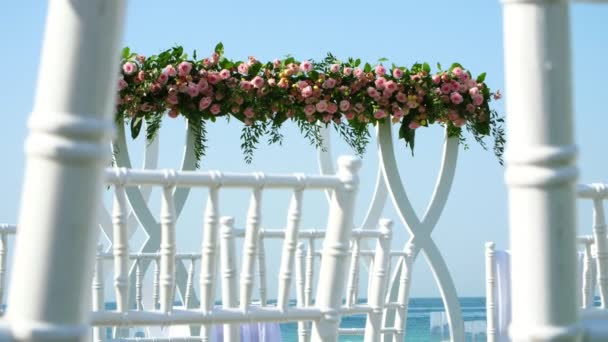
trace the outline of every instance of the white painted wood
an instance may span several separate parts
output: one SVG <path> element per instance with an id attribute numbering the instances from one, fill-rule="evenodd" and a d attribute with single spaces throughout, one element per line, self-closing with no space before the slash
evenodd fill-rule
<path id="1" fill-rule="evenodd" d="M 186 308 L 190 308 L 192 304 L 191 301 L 194 294 L 194 276 L 196 264 L 196 258 L 191 258 L 190 261 L 190 265 L 188 269 L 188 274 L 186 286 L 186 290 L 184 302 Z"/>
<path id="2" fill-rule="evenodd" d="M 175 172 L 171 170 L 164 171 L 166 184 L 163 188 L 161 206 L 160 221 L 161 225 L 160 258 L 160 274 L 159 278 L 160 294 L 160 310 L 163 312 L 171 312 L 174 300 L 175 276 L 176 261 L 175 256 L 176 252 L 175 233 L 175 208 L 173 196 L 174 186 Z"/>
<path id="3" fill-rule="evenodd" d="M 114 283 L 117 311 L 124 312 L 129 310 L 128 299 L 129 275 L 129 243 L 127 227 L 127 205 L 125 193 L 124 181 L 127 177 L 127 173 L 125 169 L 116 169 L 115 171 L 120 178 L 120 183 L 114 187 L 114 197 L 112 218 L 113 226 L 113 235 L 114 239 L 112 244 L 114 263 Z"/>
<path id="4" fill-rule="evenodd" d="M 486 242 L 485 249 L 485 263 L 486 285 L 486 319 L 487 341 L 490 342 L 498 342 L 497 327 L 498 326 L 497 317 L 498 317 L 496 303 L 496 274 L 495 251 L 495 242 Z"/>
<path id="5" fill-rule="evenodd" d="M 406 335 L 406 325 L 408 312 L 409 296 L 411 281 L 412 268 L 414 260 L 413 255 L 414 246 L 407 244 L 405 248 L 405 255 L 403 258 L 403 262 L 399 279 L 399 288 L 397 298 L 397 307 L 394 325 L 394 341 L 399 342 L 403 341 Z"/>
<path id="6" fill-rule="evenodd" d="M 337 341 L 337 335 L 340 318 L 339 311 L 341 307 L 346 277 L 348 252 L 354 223 L 353 218 L 355 199 L 358 189 L 359 179 L 357 173 L 361 166 L 360 160 L 342 156 L 338 161 L 338 175 L 344 183 L 343 187 L 335 189 L 332 195 L 330 207 L 330 213 L 323 248 L 323 257 L 320 268 L 315 305 L 325 311 L 322 319 L 313 322 L 312 341 Z"/>
<path id="7" fill-rule="evenodd" d="M 160 273 L 160 257 L 156 257 L 155 259 L 154 257 L 154 263 L 153 284 L 153 295 L 152 293 L 153 301 L 153 309 L 156 309 L 157 307 L 160 303 L 160 287 L 159 283 Z"/>
<path id="8" fill-rule="evenodd" d="M 95 265 L 94 274 L 91 287 L 92 287 L 92 309 L 94 312 L 101 311 L 105 311 L 104 285 L 103 258 L 100 256 L 103 251 L 103 245 L 98 245 Z M 93 327 L 93 335 L 92 337 L 94 342 L 101 342 L 105 340 L 104 328 L 100 327 Z"/>
<path id="9" fill-rule="evenodd" d="M 222 304 L 224 308 L 237 308 L 238 304 L 237 300 L 238 296 L 238 284 L 236 262 L 237 256 L 233 231 L 234 219 L 231 217 L 223 217 L 220 219 L 221 249 L 222 291 Z M 240 338 L 240 328 L 238 324 L 225 324 L 223 327 L 224 342 L 239 342 Z"/>
<path id="10" fill-rule="evenodd" d="M 6 256 L 8 248 L 7 241 L 7 234 L 3 232 L 0 232 L 0 312 L 4 311 L 1 308 L 3 302 L 4 294 L 5 283 L 6 273 L 6 261 L 7 257 Z"/>
<path id="11" fill-rule="evenodd" d="M 306 268 L 305 287 L 304 291 L 305 299 L 306 306 L 310 306 L 312 303 L 312 298 L 314 274 L 315 262 L 314 258 L 315 246 L 315 238 L 310 238 L 308 243 L 308 247 L 306 257 Z"/>
<path id="12" fill-rule="evenodd" d="M 359 279 L 359 267 L 360 247 L 361 239 L 355 238 L 352 242 L 350 263 L 349 272 L 349 277 L 347 281 L 347 286 L 346 290 L 347 292 L 346 299 L 345 303 L 346 307 L 350 307 L 356 304 L 357 296 L 358 298 L 357 291 Z"/>
<path id="13" fill-rule="evenodd" d="M 296 255 L 296 262 L 295 266 L 296 270 L 296 303 L 298 307 L 304 307 L 308 305 L 305 299 L 305 295 L 304 291 L 305 285 L 305 273 L 306 269 L 305 262 L 305 247 L 304 243 L 300 242 L 297 246 Z M 310 335 L 310 330 L 308 322 L 298 322 L 298 342 L 305 342 L 309 341 Z M 284 310 L 282 306 L 277 306 L 282 310 Z"/>
<path id="14" fill-rule="evenodd" d="M 303 188 L 295 190 L 292 196 L 287 216 L 287 225 L 286 227 L 278 279 L 278 290 L 277 307 L 286 310 L 289 304 L 289 300 L 292 278 L 292 271 L 294 268 L 294 259 L 297 245 L 297 241 L 302 211 L 302 206 Z"/>
<path id="15" fill-rule="evenodd" d="M 510 332 L 513 341 L 577 341 L 583 332 L 578 324 L 578 312 L 576 300 L 576 230 L 574 185 L 578 175 L 576 164 L 577 149 L 574 142 L 570 47 L 569 1 L 563 0 L 503 0 L 506 90 L 507 128 L 509 145 L 506 155 L 506 170 L 505 175 L 509 197 L 509 221 L 512 275 L 512 321 Z"/>
<path id="16" fill-rule="evenodd" d="M 594 242 L 592 237 L 579 237 L 578 239 L 579 243 L 583 243 L 584 247 L 583 267 L 582 288 L 582 292 L 581 301 L 580 305 L 584 308 L 588 308 L 593 307 L 594 297 L 593 285 L 595 280 L 593 271 L 594 265 L 594 259 L 592 255 L 592 246 Z"/>
<path id="17" fill-rule="evenodd" d="M 143 306 L 142 285 L 142 273 L 140 267 L 140 258 L 136 258 L 135 261 L 135 267 L 136 271 L 135 276 L 135 289 L 136 287 L 135 298 L 136 310 L 143 310 Z"/>
<path id="18" fill-rule="evenodd" d="M 423 250 L 441 293 L 447 315 L 450 330 L 450 334 L 455 341 L 464 341 L 464 323 L 456 290 L 448 268 L 438 247 L 430 236 L 437 223 L 448 197 L 455 173 L 456 162 L 458 154 L 458 141 L 457 137 L 448 138 L 446 133 L 442 161 L 439 174 L 433 194 L 422 220 L 418 218 L 409 200 L 399 174 L 394 152 L 391 123 L 387 120 L 378 124 L 378 146 L 380 157 L 380 164 L 392 202 L 404 226 L 409 232 L 411 237 L 409 241 L 414 247 L 413 255 L 414 261 L 419 251 Z M 396 270 L 391 280 L 390 299 L 394 300 L 398 294 L 397 275 L 402 270 Z M 394 320 L 394 313 L 387 313 L 385 325 L 390 326 Z"/>
<path id="19" fill-rule="evenodd" d="M 257 187 L 253 189 L 247 214 L 246 231 L 245 239 L 243 245 L 242 264 L 240 279 L 240 308 L 246 313 L 251 303 L 254 282 L 255 266 L 255 258 L 257 251 L 257 245 L 259 241 L 258 231 L 259 232 L 261 216 L 261 198 L 262 194 L 261 187 Z M 263 181 L 265 176 L 261 173 L 256 175 L 256 180 Z"/>
<path id="20" fill-rule="evenodd" d="M 372 273 L 371 280 L 368 290 L 368 304 L 371 310 L 368 314 L 366 323 L 364 339 L 365 342 L 380 342 L 381 338 L 382 320 L 386 295 L 387 269 L 390 259 L 390 247 L 392 236 L 392 221 L 383 218 L 379 223 L 381 235 L 377 243 L 376 252 L 374 258 L 374 266 L 370 273 Z"/>
<path id="21" fill-rule="evenodd" d="M 98 232 L 95 223 L 101 199 L 103 168 L 109 160 L 108 146 L 113 128 L 117 75 L 124 9 L 124 2 L 99 0 L 49 1 L 34 107 L 28 125 L 30 130 L 25 147 L 27 157 L 18 223 L 19 231 L 14 256 L 14 269 L 29 271 L 12 273 L 6 319 L 14 340 L 59 341 L 80 341 L 90 334 L 86 312 L 90 310 L 90 290 Z"/>
<path id="22" fill-rule="evenodd" d="M 596 198 L 593 202 L 593 231 L 597 252 L 597 268 L 598 282 L 601 301 L 601 308 L 604 309 L 608 308 L 608 242 L 606 234 L 606 223 L 604 211 L 603 201 Z"/>
<path id="23" fill-rule="evenodd" d="M 214 284 L 217 270 L 217 248 L 219 213 L 219 187 L 216 186 L 209 189 L 207 201 L 204 216 L 203 238 L 201 248 L 201 265 L 199 285 L 200 305 L 201 310 L 205 311 L 209 311 L 214 307 L 215 288 Z M 201 335 L 205 341 L 211 339 L 211 328 L 208 326 L 201 326 Z M 221 177 L 220 173 L 212 173 L 213 177 Z"/>
<path id="24" fill-rule="evenodd" d="M 258 238 L 259 240 L 257 248 L 258 272 L 259 278 L 259 282 L 258 287 L 260 299 L 260 306 L 267 306 L 267 287 L 265 253 L 265 247 L 264 240 L 260 235 Z"/>

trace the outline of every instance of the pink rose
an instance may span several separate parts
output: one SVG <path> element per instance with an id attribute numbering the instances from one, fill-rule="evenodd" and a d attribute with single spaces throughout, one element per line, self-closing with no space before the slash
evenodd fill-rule
<path id="1" fill-rule="evenodd" d="M 163 72 L 159 75 L 158 80 L 158 82 L 162 84 L 166 84 L 168 80 L 169 76 L 167 73 Z"/>
<path id="2" fill-rule="evenodd" d="M 468 81 L 470 78 L 469 74 L 465 72 L 464 72 L 458 77 L 463 81 Z"/>
<path id="3" fill-rule="evenodd" d="M 203 111 L 204 110 L 208 108 L 211 104 L 212 102 L 212 98 L 210 97 L 203 97 L 199 102 L 199 110 Z"/>
<path id="4" fill-rule="evenodd" d="M 466 105 L 466 110 L 470 113 L 474 113 L 476 108 L 473 104 L 470 103 Z"/>
<path id="5" fill-rule="evenodd" d="M 274 87 L 276 84 L 276 80 L 274 78 L 270 78 L 269 80 L 268 78 L 268 82 L 267 80 L 269 86 L 272 87 Z"/>
<path id="6" fill-rule="evenodd" d="M 250 82 L 245 80 L 241 80 L 240 85 L 241 88 L 245 90 L 249 90 L 253 88 L 253 86 Z"/>
<path id="7" fill-rule="evenodd" d="M 212 84 L 216 84 L 221 80 L 221 76 L 216 72 L 209 72 L 207 76 L 207 79 L 208 83 Z"/>
<path id="8" fill-rule="evenodd" d="M 391 81 L 387 81 L 384 86 L 385 86 L 386 91 L 393 93 L 396 89 L 397 91 L 397 85 L 394 81 L 390 80 Z"/>
<path id="9" fill-rule="evenodd" d="M 275 59 L 273 62 L 273 67 L 276 69 L 280 68 L 281 64 L 281 61 L 279 59 Z"/>
<path id="10" fill-rule="evenodd" d="M 452 88 L 451 83 L 444 83 L 441 87 L 441 92 L 444 94 L 450 94 L 448 93 L 452 92 Z"/>
<path id="11" fill-rule="evenodd" d="M 350 107 L 350 102 L 347 100 L 344 100 L 340 101 L 339 107 L 342 112 L 346 112 Z"/>
<path id="12" fill-rule="evenodd" d="M 140 72 L 139 70 L 137 77 L 137 81 L 142 82 L 145 80 L 145 73 L 142 69 Z"/>
<path id="13" fill-rule="evenodd" d="M 351 111 L 345 114 L 346 119 L 349 120 L 353 120 L 355 116 L 355 113 Z"/>
<path id="14" fill-rule="evenodd" d="M 452 71 L 452 72 L 455 76 L 459 77 L 464 73 L 463 69 L 459 67 L 455 67 Z"/>
<path id="15" fill-rule="evenodd" d="M 379 96 L 379 94 L 377 90 L 373 87 L 368 87 L 367 92 L 370 97 L 374 98 L 378 96 Z"/>
<path id="16" fill-rule="evenodd" d="M 463 97 L 457 92 L 453 92 L 450 94 L 450 98 L 451 102 L 457 105 L 463 102 Z"/>
<path id="17" fill-rule="evenodd" d="M 236 114 L 234 113 L 239 113 L 240 111 L 240 107 L 236 105 L 233 105 L 231 108 L 231 113 Z"/>
<path id="18" fill-rule="evenodd" d="M 484 99 L 482 95 L 478 94 L 472 97 L 473 103 L 474 105 L 479 106 L 484 102 Z"/>
<path id="19" fill-rule="evenodd" d="M 198 83 L 199 91 L 205 91 L 208 87 L 208 83 L 206 79 L 200 79 Z"/>
<path id="20" fill-rule="evenodd" d="M 386 74 L 386 70 L 384 66 L 380 65 L 378 65 L 377 67 L 376 65 L 375 71 L 377 76 L 384 76 Z"/>
<path id="21" fill-rule="evenodd" d="M 493 99 L 496 100 L 498 100 L 502 98 L 502 94 L 501 94 L 500 90 L 497 90 L 493 95 Z"/>
<path id="22" fill-rule="evenodd" d="M 375 84 L 377 89 L 380 90 L 384 89 L 386 83 L 386 79 L 384 77 L 380 77 L 376 79 Z"/>
<path id="23" fill-rule="evenodd" d="M 155 93 L 161 90 L 161 85 L 157 83 L 152 83 L 154 84 L 150 85 L 150 91 L 153 93 Z"/>
<path id="24" fill-rule="evenodd" d="M 192 82 L 189 82 L 188 84 L 188 88 L 187 93 L 191 96 L 189 97 L 194 97 L 198 95 L 199 93 L 199 89 L 197 84 Z"/>
<path id="25" fill-rule="evenodd" d="M 307 116 L 313 115 L 314 114 L 316 110 L 314 105 L 310 104 L 304 107 L 304 111 Z"/>
<path id="26" fill-rule="evenodd" d="M 225 96 L 224 93 L 219 92 L 215 94 L 215 99 L 218 101 L 222 100 L 224 97 Z"/>
<path id="27" fill-rule="evenodd" d="M 210 107 L 210 112 L 214 115 L 218 115 L 221 111 L 221 107 L 218 103 L 214 104 Z"/>
<path id="28" fill-rule="evenodd" d="M 118 85 L 119 90 L 122 90 L 128 86 L 127 82 L 121 77 L 119 80 Z"/>
<path id="29" fill-rule="evenodd" d="M 257 76 L 253 78 L 251 82 L 252 83 L 254 87 L 259 89 L 263 87 L 264 85 L 264 80 L 262 77 L 258 76 Z"/>
<path id="30" fill-rule="evenodd" d="M 477 87 L 473 87 L 469 89 L 469 93 L 471 96 L 475 96 L 475 95 L 479 94 L 479 89 Z"/>
<path id="31" fill-rule="evenodd" d="M 352 74 L 353 70 L 353 69 L 349 67 L 345 67 L 343 70 L 344 75 L 346 76 L 350 76 Z"/>
<path id="32" fill-rule="evenodd" d="M 340 70 L 340 65 L 336 64 L 332 64 L 330 67 L 330 72 L 334 73 L 338 73 Z"/>
<path id="33" fill-rule="evenodd" d="M 355 77 L 360 78 L 364 75 L 364 74 L 363 70 L 359 68 L 355 68 L 354 73 Z"/>
<path id="34" fill-rule="evenodd" d="M 136 58 L 137 61 L 142 64 L 145 62 L 146 57 L 143 55 L 137 55 Z"/>
<path id="35" fill-rule="evenodd" d="M 313 93 L 312 87 L 311 86 L 307 86 L 302 89 L 301 94 L 304 98 L 306 98 L 310 97 Z"/>
<path id="36" fill-rule="evenodd" d="M 336 80 L 332 78 L 328 78 L 323 84 L 323 88 L 330 89 L 334 88 L 336 84 Z"/>
<path id="37" fill-rule="evenodd" d="M 238 104 L 238 105 L 242 105 L 244 102 L 244 101 L 243 97 L 239 96 L 237 96 L 234 98 L 234 102 Z"/>
<path id="38" fill-rule="evenodd" d="M 250 66 L 245 63 L 241 63 L 240 65 L 239 63 L 238 69 L 237 67 L 239 73 L 243 74 L 247 74 Z"/>
<path id="39" fill-rule="evenodd" d="M 191 73 L 192 68 L 192 64 L 188 62 L 184 61 L 185 62 L 181 62 L 178 66 L 178 74 L 181 76 L 186 76 Z"/>
<path id="40" fill-rule="evenodd" d="M 398 68 L 394 68 L 392 73 L 394 78 L 399 79 L 401 79 L 402 78 L 404 74 L 402 70 Z"/>
<path id="41" fill-rule="evenodd" d="M 331 114 L 332 114 L 336 113 L 338 109 L 338 105 L 332 102 L 330 102 L 327 108 L 327 112 Z"/>
<path id="42" fill-rule="evenodd" d="M 357 103 L 356 105 L 355 103 L 354 109 L 357 113 L 361 113 L 363 112 L 365 108 L 363 104 L 361 103 Z"/>
<path id="43" fill-rule="evenodd" d="M 173 94 L 169 94 L 166 99 L 166 102 L 172 105 L 177 105 L 179 101 L 177 95 Z"/>
<path id="44" fill-rule="evenodd" d="M 326 111 L 328 107 L 327 101 L 325 100 L 320 100 L 320 101 L 316 103 L 315 107 L 317 112 L 322 113 Z"/>
<path id="45" fill-rule="evenodd" d="M 229 70 L 225 69 L 222 69 L 219 74 L 221 79 L 225 80 L 229 78 L 231 74 Z"/>
<path id="46" fill-rule="evenodd" d="M 432 78 L 432 82 L 435 84 L 439 84 L 441 80 L 441 77 L 438 75 L 433 75 Z"/>
<path id="47" fill-rule="evenodd" d="M 288 79 L 284 78 L 281 78 L 278 84 L 278 87 L 285 89 L 289 88 L 289 83 Z"/>
<path id="48" fill-rule="evenodd" d="M 403 110 L 402 110 L 398 108 L 396 108 L 393 112 L 393 116 L 398 119 L 403 117 L 404 115 L 404 114 Z"/>
<path id="49" fill-rule="evenodd" d="M 381 109 L 379 109 L 374 113 L 374 117 L 377 119 L 381 119 L 387 116 L 385 111 Z"/>
<path id="50" fill-rule="evenodd" d="M 243 113 L 247 118 L 252 118 L 256 115 L 251 107 L 247 107 Z"/>
<path id="51" fill-rule="evenodd" d="M 300 70 L 303 72 L 311 72 L 313 67 L 311 62 L 307 60 L 303 61 L 302 61 L 300 65 Z"/>
<path id="52" fill-rule="evenodd" d="M 465 81 L 465 86 L 466 84 L 467 88 L 472 88 L 477 86 L 477 84 L 475 80 L 470 79 Z"/>
<path id="53" fill-rule="evenodd" d="M 137 66 L 135 63 L 131 62 L 126 62 L 122 67 L 124 74 L 129 75 L 130 75 L 134 74 L 137 70 Z"/>
<path id="54" fill-rule="evenodd" d="M 177 75 L 177 71 L 176 70 L 172 65 L 167 65 L 169 66 L 166 66 L 163 72 L 167 74 L 167 75 L 172 77 Z"/>
<path id="55" fill-rule="evenodd" d="M 451 87 L 453 92 L 457 92 L 460 88 L 460 83 L 456 81 L 452 81 L 451 83 Z"/>
<path id="56" fill-rule="evenodd" d="M 398 92 L 396 96 L 397 101 L 401 102 L 402 103 L 406 103 L 407 101 L 407 96 L 402 92 Z"/>
<path id="57" fill-rule="evenodd" d="M 219 57 L 220 57 L 218 53 L 214 52 L 213 52 L 211 56 L 211 59 L 213 63 L 217 63 L 219 61 Z"/>
<path id="58" fill-rule="evenodd" d="M 454 121 L 453 122 L 454 126 L 459 127 L 461 127 L 465 125 L 466 124 L 466 120 L 464 119 L 459 119 Z"/>
<path id="59" fill-rule="evenodd" d="M 416 129 L 420 127 L 420 124 L 418 122 L 414 121 L 413 121 L 407 126 L 411 129 Z"/>
<path id="60" fill-rule="evenodd" d="M 327 114 L 323 116 L 323 120 L 325 123 L 329 123 L 331 121 L 332 117 L 332 115 L 331 114 Z"/>

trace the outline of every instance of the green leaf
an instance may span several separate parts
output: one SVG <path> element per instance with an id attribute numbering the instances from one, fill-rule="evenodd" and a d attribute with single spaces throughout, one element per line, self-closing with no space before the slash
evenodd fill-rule
<path id="1" fill-rule="evenodd" d="M 263 65 L 259 62 L 256 62 L 255 64 L 250 67 L 248 73 L 250 76 L 254 76 L 258 75 Z"/>
<path id="2" fill-rule="evenodd" d="M 477 77 L 476 81 L 479 83 L 480 83 L 484 82 L 486 77 L 486 73 L 485 72 L 481 74 Z"/>
<path id="3" fill-rule="evenodd" d="M 129 47 L 124 47 L 121 54 L 122 58 L 126 60 L 127 59 L 128 59 L 131 54 L 130 49 Z"/>
<path id="4" fill-rule="evenodd" d="M 193 60 L 197 60 L 197 53 L 196 48 L 193 52 Z"/>
<path id="5" fill-rule="evenodd" d="M 130 123 L 131 124 L 130 129 L 131 127 L 131 135 L 132 139 L 136 139 L 138 136 L 141 130 L 143 122 L 142 117 L 136 117 L 132 119 Z"/>
<path id="6" fill-rule="evenodd" d="M 368 63 L 366 63 L 364 67 L 364 72 L 368 73 L 371 72 L 372 68 L 370 64 Z"/>
<path id="7" fill-rule="evenodd" d="M 380 63 L 388 61 L 388 59 L 384 57 L 383 57 L 379 59 L 378 60 L 379 64 Z"/>
<path id="8" fill-rule="evenodd" d="M 450 68 L 449 71 L 451 71 L 455 68 L 458 67 L 463 68 L 461 64 L 457 63 L 453 63 Z"/>
<path id="9" fill-rule="evenodd" d="M 357 67 L 361 64 L 361 60 L 359 58 L 355 60 L 354 65 L 356 67 Z"/>
<path id="10" fill-rule="evenodd" d="M 411 150 L 412 156 L 414 155 L 415 135 L 415 131 L 417 130 L 411 129 L 409 128 L 409 124 L 408 122 L 404 120 L 399 130 L 399 137 L 400 139 L 404 139 L 406 143 L 406 146 L 409 146 Z"/>
<path id="11" fill-rule="evenodd" d="M 438 61 L 437 63 L 437 67 L 441 72 L 442 68 L 442 67 L 440 63 Z"/>
<path id="12" fill-rule="evenodd" d="M 223 55 L 224 51 L 224 47 L 222 42 L 219 42 L 215 47 L 214 51 L 220 55 Z"/>
<path id="13" fill-rule="evenodd" d="M 427 74 L 431 72 L 431 69 L 429 64 L 425 62 L 423 65 L 423 69 Z"/>

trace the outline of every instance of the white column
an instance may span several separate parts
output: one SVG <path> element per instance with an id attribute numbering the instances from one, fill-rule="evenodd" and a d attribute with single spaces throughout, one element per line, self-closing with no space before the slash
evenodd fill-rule
<path id="1" fill-rule="evenodd" d="M 569 29 L 569 5 L 567 0 L 504 0 L 504 26 L 506 97 L 509 148 L 507 152 L 506 182 L 509 188 L 509 208 L 510 242 L 512 254 L 512 322 L 510 333 L 514 341 L 575 341 L 579 335 L 576 288 L 576 208 L 574 186 L 578 173 L 575 161 L 577 151 L 574 140 Z"/>
<path id="2" fill-rule="evenodd" d="M 109 159 L 109 144 L 112 131 L 121 38 L 125 2 L 118 0 L 57 0 L 48 2 L 48 12 L 34 108 L 29 121 L 30 134 L 26 142 L 27 157 L 19 220 L 19 233 L 16 244 L 14 269 L 29 271 L 13 273 L 7 316 L 14 338 L 25 341 L 83 341 L 89 333 L 87 318 L 92 306 L 89 297 L 98 232 L 96 220 L 103 188 L 102 172 Z"/>

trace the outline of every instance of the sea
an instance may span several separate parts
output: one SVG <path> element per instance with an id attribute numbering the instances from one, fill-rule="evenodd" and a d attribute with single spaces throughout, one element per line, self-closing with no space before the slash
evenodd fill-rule
<path id="1" fill-rule="evenodd" d="M 410 298 L 409 303 L 405 341 L 412 342 L 432 342 L 449 341 L 450 337 L 445 308 L 441 298 Z M 486 341 L 486 320 L 485 297 L 468 297 L 459 299 L 465 327 L 466 342 L 479 342 Z M 298 342 L 297 323 L 280 324 L 281 340 L 287 342 Z M 341 328 L 365 328 L 365 315 L 342 317 Z M 363 336 L 340 336 L 339 341 L 348 342 L 363 341 Z M 114 303 L 106 303 L 106 309 L 111 310 L 115 309 Z M 107 330 L 108 337 L 111 337 L 111 331 Z M 274 304 L 269 300 L 270 305 Z"/>

